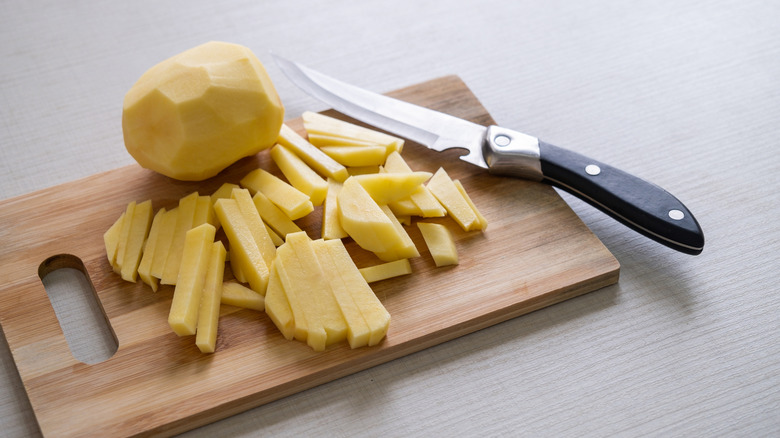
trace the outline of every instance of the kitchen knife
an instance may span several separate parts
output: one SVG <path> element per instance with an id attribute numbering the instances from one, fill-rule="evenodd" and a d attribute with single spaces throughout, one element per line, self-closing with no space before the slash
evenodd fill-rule
<path id="1" fill-rule="evenodd" d="M 368 91 L 342 82 L 297 63 L 285 59 L 274 54 L 275 61 L 286 76 L 301 89 L 346 115 L 438 151 L 453 148 L 463 148 L 469 152 L 460 159 L 498 174 L 544 182 L 565 190 L 580 198 L 632 229 L 664 245 L 684 253 L 695 255 L 702 253 L 704 243 L 703 231 L 691 212 L 675 197 L 660 187 L 608 165 L 563 148 L 546 143 L 532 136 L 498 126 L 485 127 L 459 118 Z"/>

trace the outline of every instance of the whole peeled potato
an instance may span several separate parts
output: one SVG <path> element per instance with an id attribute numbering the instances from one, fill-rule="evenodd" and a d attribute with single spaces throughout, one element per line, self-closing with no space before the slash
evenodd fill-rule
<path id="1" fill-rule="evenodd" d="M 141 166 L 178 180 L 199 181 L 213 176 L 241 158 L 252 155 L 273 145 L 277 138 L 284 118 L 284 107 L 264 67 L 251 50 L 241 45 L 222 42 L 209 42 L 176 55 L 156 65 L 143 74 L 127 93 L 124 100 L 122 122 L 125 147 Z"/>

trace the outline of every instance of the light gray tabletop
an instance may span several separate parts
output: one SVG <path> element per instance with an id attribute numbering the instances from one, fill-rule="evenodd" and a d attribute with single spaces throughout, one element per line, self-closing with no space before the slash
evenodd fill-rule
<path id="1" fill-rule="evenodd" d="M 780 436 L 780 195 L 780 3 L 756 0 L 550 1 L 356 1 L 314 2 L 137 0 L 131 2 L 4 0 L 0 22 L 0 198 L 6 199 L 133 163 L 122 142 L 121 107 L 124 93 L 147 68 L 171 55 L 212 39 L 249 45 L 268 68 L 286 107 L 287 118 L 326 107 L 303 94 L 284 78 L 269 56 L 271 50 L 363 87 L 384 92 L 448 74 L 459 74 L 499 123 L 589 155 L 650 180 L 672 192 L 696 214 L 708 241 L 701 256 L 681 255 L 644 238 L 567 194 L 564 198 L 621 263 L 620 283 L 249 411 L 184 434 L 191 437 L 274 436 Z M 19 437 L 39 434 L 4 337 L 0 349 L 0 436 Z"/>

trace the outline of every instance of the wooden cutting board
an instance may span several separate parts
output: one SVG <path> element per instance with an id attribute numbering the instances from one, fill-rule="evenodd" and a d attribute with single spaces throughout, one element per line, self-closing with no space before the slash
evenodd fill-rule
<path id="1" fill-rule="evenodd" d="M 0 202 L 0 235 L 3 243 L 0 255 L 0 322 L 42 432 L 49 436 L 93 436 L 170 435 L 202 425 L 602 287 L 618 281 L 619 263 L 551 187 L 539 183 L 496 177 L 457 159 L 458 151 L 438 153 L 408 142 L 402 154 L 414 170 L 435 171 L 440 165 L 463 184 L 490 224 L 486 232 L 463 233 L 450 219 L 438 219 L 454 232 L 460 256 L 460 265 L 436 269 L 415 225 L 408 229 L 422 256 L 411 261 L 414 274 L 371 285 L 393 317 L 386 339 L 380 346 L 351 350 L 344 343 L 317 354 L 303 343 L 285 340 L 264 313 L 223 306 L 216 354 L 200 354 L 191 337 L 179 338 L 167 326 L 167 314 L 173 290 L 169 285 L 154 293 L 142 283 L 123 282 L 111 269 L 105 257 L 102 235 L 130 201 L 152 199 L 155 209 L 174 206 L 179 198 L 194 191 L 209 195 L 224 182 L 238 182 L 243 175 L 260 166 L 280 174 L 266 152 L 240 161 L 216 177 L 200 183 L 174 181 L 133 165 Z M 40 278 L 61 266 L 82 269 L 89 278 L 119 344 L 112 358 L 91 366 L 73 358 Z M 459 78 L 451 75 L 390 93 L 394 96 L 486 125 L 493 122 L 491 117 Z M 319 238 L 320 209 L 298 222 L 314 238 Z M 360 268 L 379 261 L 350 242 L 346 244 Z M 289 125 L 302 133 L 301 120 L 292 120 Z"/>

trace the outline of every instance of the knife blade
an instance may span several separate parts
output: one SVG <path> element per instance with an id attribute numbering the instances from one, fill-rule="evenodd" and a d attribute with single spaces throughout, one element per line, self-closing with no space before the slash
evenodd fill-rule
<path id="1" fill-rule="evenodd" d="M 547 183 L 573 194 L 630 228 L 659 243 L 686 254 L 696 255 L 702 252 L 704 245 L 704 236 L 700 225 L 688 208 L 679 200 L 661 187 L 609 165 L 574 152 L 542 141 L 530 135 L 495 125 L 486 127 L 446 114 L 356 87 L 333 78 L 300 64 L 272 54 L 281 71 L 299 88 L 344 114 L 437 151 L 453 148 L 461 148 L 467 151 L 462 160 L 488 170 L 492 174 L 522 178 Z"/>

